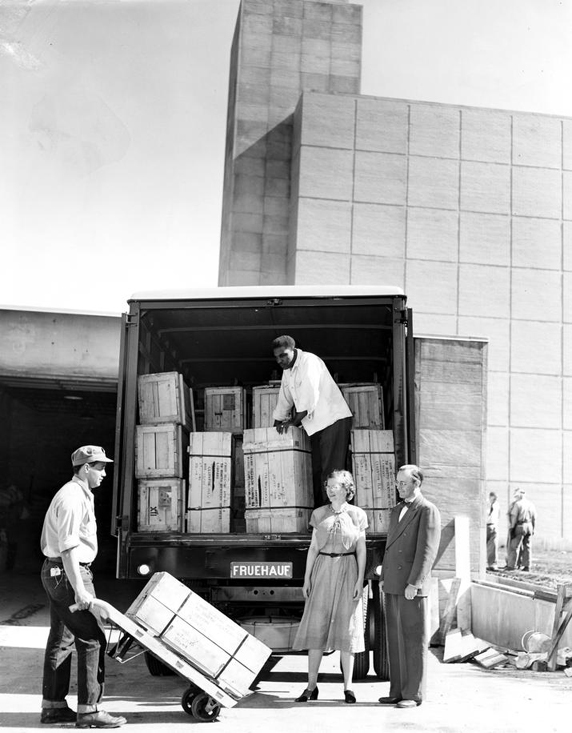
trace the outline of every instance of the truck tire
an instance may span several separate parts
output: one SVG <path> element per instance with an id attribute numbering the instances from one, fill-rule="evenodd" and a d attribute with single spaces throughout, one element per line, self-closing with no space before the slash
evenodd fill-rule
<path id="1" fill-rule="evenodd" d="M 353 679 L 358 680 L 365 679 L 368 674 L 370 666 L 370 652 L 371 646 L 370 642 L 371 612 L 371 605 L 369 602 L 369 590 L 367 584 L 364 589 L 363 598 L 364 626 L 364 635 L 365 651 L 356 653 L 354 659 L 354 668 Z"/>
<path id="2" fill-rule="evenodd" d="M 149 652 L 145 652 L 145 659 L 148 670 L 152 676 L 171 676 L 176 674 L 173 670 L 162 662 Z"/>
<path id="3" fill-rule="evenodd" d="M 372 602 L 373 632 L 373 655 L 374 669 L 378 679 L 385 681 L 389 680 L 389 661 L 385 613 L 384 598 L 383 593 L 380 588 L 378 581 L 372 581 L 373 603 Z"/>

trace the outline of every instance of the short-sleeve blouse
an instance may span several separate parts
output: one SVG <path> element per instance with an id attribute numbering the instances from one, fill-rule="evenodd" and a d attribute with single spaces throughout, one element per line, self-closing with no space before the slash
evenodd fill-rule
<path id="1" fill-rule="evenodd" d="M 335 552 L 352 552 L 360 536 L 368 526 L 367 516 L 363 509 L 346 503 L 338 513 L 334 511 L 330 503 L 314 510 L 310 520 L 310 525 L 314 528 L 318 551 Z"/>

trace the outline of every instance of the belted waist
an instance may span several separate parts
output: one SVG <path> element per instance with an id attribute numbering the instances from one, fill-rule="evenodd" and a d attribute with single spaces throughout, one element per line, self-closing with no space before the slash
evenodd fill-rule
<path id="1" fill-rule="evenodd" d="M 320 551 L 319 554 L 331 557 L 336 557 L 352 555 L 356 555 L 356 551 L 344 553 L 329 553 Z"/>
<path id="2" fill-rule="evenodd" d="M 61 557 L 46 557 L 45 559 L 50 562 L 59 565 L 63 567 L 63 561 Z M 79 562 L 79 565 L 83 567 L 90 567 L 92 563 L 90 562 Z"/>

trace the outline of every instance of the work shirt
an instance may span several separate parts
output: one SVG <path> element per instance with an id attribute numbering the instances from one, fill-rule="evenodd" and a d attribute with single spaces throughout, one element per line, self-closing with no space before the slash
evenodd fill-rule
<path id="1" fill-rule="evenodd" d="M 280 421 L 288 419 L 293 405 L 297 413 L 307 411 L 307 415 L 302 420 L 302 425 L 307 434 L 311 435 L 328 427 L 343 418 L 352 417 L 352 413 L 339 388 L 330 374 L 324 362 L 317 355 L 297 349 L 297 356 L 294 365 L 283 372 L 277 405 L 273 414 L 273 418 Z"/>
<path id="2" fill-rule="evenodd" d="M 500 515 L 500 507 L 498 501 L 493 502 L 495 503 L 489 503 L 487 518 L 487 524 L 490 525 L 497 526 L 499 521 Z"/>
<path id="3" fill-rule="evenodd" d="M 94 509 L 94 496 L 87 483 L 75 476 L 58 491 L 52 500 L 45 517 L 41 535 L 41 551 L 47 557 L 56 558 L 61 556 L 64 551 L 74 548 L 78 548 L 78 561 L 82 563 L 90 563 L 94 561 L 98 551 L 96 521 Z"/>
<path id="4" fill-rule="evenodd" d="M 534 530 L 536 519 L 536 511 L 532 502 L 525 497 L 524 497 L 514 502 L 510 509 L 510 524 L 513 528 L 518 525 L 531 524 Z"/>

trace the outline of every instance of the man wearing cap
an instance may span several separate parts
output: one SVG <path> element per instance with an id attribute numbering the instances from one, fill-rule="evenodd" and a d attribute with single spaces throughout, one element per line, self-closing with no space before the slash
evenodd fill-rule
<path id="1" fill-rule="evenodd" d="M 44 660 L 41 723 L 53 724 L 75 722 L 78 728 L 116 728 L 127 722 L 124 717 L 111 715 L 98 707 L 103 695 L 106 637 L 101 621 L 88 610 L 95 595 L 91 565 L 97 554 L 98 546 L 93 491 L 100 486 L 106 474 L 105 465 L 112 462 L 100 446 L 87 445 L 77 449 L 71 456 L 74 476 L 54 495 L 45 517 L 41 537 L 41 548 L 45 558 L 41 573 L 42 583 L 48 596 L 50 615 L 50 629 Z M 69 692 L 72 652 L 74 644 L 77 652 L 77 714 L 67 706 L 66 697 Z M 71 612 L 69 607 L 75 605 L 78 610 Z"/>
<path id="2" fill-rule="evenodd" d="M 380 698 L 379 703 L 395 705 L 399 708 L 414 708 L 423 702 L 429 638 L 428 617 L 428 596 L 431 584 L 431 570 L 439 548 L 441 529 L 440 514 L 436 506 L 423 497 L 421 490 L 424 475 L 417 465 L 409 464 L 400 467 L 397 476 L 397 488 L 401 501 L 392 510 L 382 566 L 381 580 L 386 602 L 390 689 L 389 696 Z"/>

